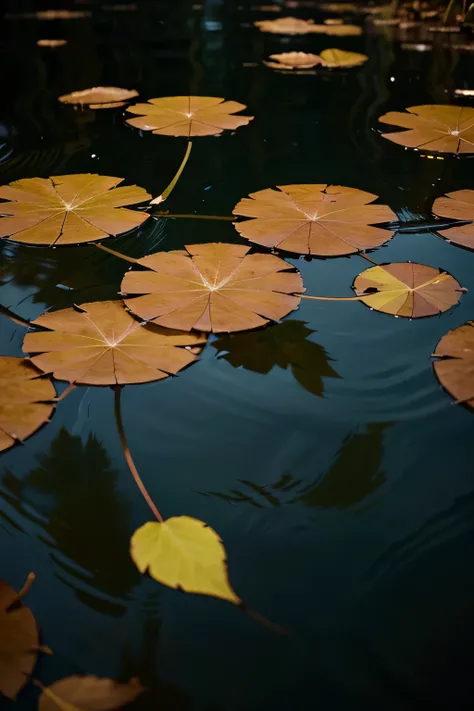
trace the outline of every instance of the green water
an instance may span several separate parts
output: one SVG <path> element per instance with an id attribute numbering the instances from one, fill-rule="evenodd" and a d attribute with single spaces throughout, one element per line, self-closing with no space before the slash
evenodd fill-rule
<path id="1" fill-rule="evenodd" d="M 231 584 L 248 605 L 292 632 L 277 636 L 225 601 L 180 594 L 139 575 L 128 555 L 129 536 L 151 516 L 125 464 L 113 417 L 113 392 L 107 388 L 79 387 L 59 405 L 51 422 L 25 443 L 2 454 L 0 470 L 0 577 L 19 589 L 31 570 L 38 576 L 27 600 L 55 657 L 43 657 L 34 673 L 45 684 L 72 673 L 127 678 L 136 674 L 148 688 L 136 708 L 165 711 L 369 710 L 471 709 L 474 617 L 474 519 L 473 412 L 453 405 L 434 377 L 430 357 L 441 336 L 474 316 L 474 255 L 428 233 L 401 234 L 370 256 L 379 263 L 410 260 L 445 269 L 468 289 L 459 306 L 439 317 L 409 321 L 370 311 L 360 303 L 307 302 L 270 330 L 210 339 L 200 361 L 174 379 L 124 388 L 124 424 L 136 465 L 164 516 L 186 514 L 207 521 L 223 538 L 228 554 Z M 431 52 L 401 49 L 416 36 L 383 28 L 368 30 L 360 37 L 330 38 L 319 35 L 290 38 L 260 34 L 250 23 L 267 15 L 250 8 L 258 2 L 135 1 L 136 10 L 114 11 L 92 4 L 9 2 L 6 10 L 12 14 L 56 7 L 93 11 L 88 19 L 48 21 L 14 17 L 1 21 L 2 93 L 0 164 L 2 184 L 19 178 L 89 172 L 120 176 L 158 196 L 176 171 L 185 150 L 185 140 L 144 134 L 125 125 L 122 110 L 77 112 L 56 102 L 59 94 L 100 84 L 138 89 L 141 98 L 190 94 L 224 97 L 244 103 L 255 120 L 232 135 L 195 139 L 190 160 L 166 207 L 173 213 L 229 216 L 239 199 L 260 189 L 293 183 L 334 183 L 374 192 L 404 219 L 429 213 L 433 199 L 447 191 L 474 187 L 473 159 L 429 159 L 379 138 L 377 116 L 421 103 L 455 103 L 454 88 L 473 88 L 474 55 L 451 47 L 460 39 L 436 38 Z M 116 297 L 127 264 L 90 246 L 50 250 L 2 242 L 1 303 L 27 319 L 76 304 Z M 231 222 L 178 219 L 148 220 L 137 232 L 108 240 L 106 245 L 135 257 L 188 244 L 217 241 L 243 243 Z M 270 53 L 292 49 L 317 52 L 332 46 L 364 52 L 370 59 L 362 68 L 304 76 L 279 74 L 261 64 Z M 354 277 L 368 265 L 355 256 L 329 260 L 289 259 L 301 271 L 308 294 L 348 296 Z M 1 316 L 2 355 L 20 356 L 25 329 Z M 55 51 L 35 46 L 38 38 L 66 38 L 69 44 Z M 37 690 L 30 687 L 21 695 L 17 709 L 34 709 Z M 312 17 L 311 8 L 286 12 Z"/>

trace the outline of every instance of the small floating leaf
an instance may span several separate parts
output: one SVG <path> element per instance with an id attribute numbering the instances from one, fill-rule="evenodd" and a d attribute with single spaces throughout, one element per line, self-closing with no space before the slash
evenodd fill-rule
<path id="1" fill-rule="evenodd" d="M 63 46 L 67 44 L 67 40 L 63 39 L 41 39 L 37 41 L 37 45 L 41 47 L 57 48 Z"/>
<path id="2" fill-rule="evenodd" d="M 107 86 L 100 86 L 80 91 L 77 91 L 57 97 L 60 102 L 65 104 L 82 105 L 80 106 L 88 105 L 91 109 L 110 108 L 125 106 L 126 102 L 139 95 L 137 91 Z"/>
<path id="3" fill-rule="evenodd" d="M 0 693 L 14 701 L 16 696 L 27 683 L 35 665 L 39 649 L 39 634 L 36 622 L 29 608 L 24 605 L 16 592 L 5 582 L 0 579 Z"/>
<path id="4" fill-rule="evenodd" d="M 28 362 L 21 358 L 0 356 L 0 451 L 10 448 L 18 441 L 22 441 L 38 430 L 42 425 L 48 421 L 54 408 L 52 401 L 56 394 L 55 388 L 49 379 L 45 377 Z"/>
<path id="5" fill-rule="evenodd" d="M 166 327 L 188 331 L 192 329 L 208 332 L 229 332 L 256 328 L 265 325 L 271 320 L 278 321 L 299 305 L 300 298 L 292 294 L 304 292 L 301 276 L 290 264 L 275 256 L 268 254 L 248 254 L 249 247 L 231 244 L 212 243 L 187 246 L 185 250 L 157 253 L 139 260 L 140 265 L 147 267 L 147 271 L 130 270 L 124 277 L 121 288 L 124 293 L 143 295 L 124 301 L 128 308 L 140 317 Z"/>
<path id="6" fill-rule="evenodd" d="M 53 374 L 57 379 L 79 384 L 106 385 L 141 383 L 163 379 L 177 372 L 198 358 L 186 348 L 205 345 L 206 337 L 199 334 L 179 333 L 140 323 L 125 310 L 121 301 L 108 301 L 82 304 L 79 308 L 70 308 L 44 314 L 31 324 L 48 330 L 33 331 L 26 334 L 22 350 L 36 355 L 30 359 L 42 371 Z"/>
<path id="7" fill-rule="evenodd" d="M 458 401 L 474 407 L 474 321 L 468 321 L 463 325 L 448 332 L 438 343 L 433 356 L 441 358 L 433 363 L 434 370 L 442 386 Z"/>
<path id="8" fill-rule="evenodd" d="M 225 549 L 217 533 L 203 522 L 187 516 L 179 516 L 160 522 L 149 522 L 134 532 L 131 542 L 131 556 L 141 573 L 148 572 L 156 581 L 173 588 L 178 588 L 186 592 L 214 596 L 239 605 L 240 601 L 230 586 L 228 579 Z"/>
<path id="9" fill-rule="evenodd" d="M 304 69 L 311 68 L 321 63 L 321 56 L 304 52 L 288 52 L 284 53 L 270 55 L 270 62 L 265 62 L 266 65 L 272 68 L 281 69 Z"/>
<path id="10" fill-rule="evenodd" d="M 406 108 L 406 113 L 398 112 L 390 112 L 380 117 L 380 122 L 409 130 L 382 134 L 384 138 L 403 146 L 436 152 L 457 154 L 474 153 L 474 108 L 450 105 L 421 105 Z"/>
<path id="11" fill-rule="evenodd" d="M 371 308 L 391 315 L 412 318 L 417 318 L 436 315 L 449 309 L 459 302 L 461 295 L 464 290 L 456 280 L 448 273 L 432 267 L 409 262 L 395 263 L 372 267 L 359 274 L 353 283 L 353 288 L 357 295 L 362 296 L 361 301 Z"/>
<path id="12" fill-rule="evenodd" d="M 109 711 L 120 708 L 130 703 L 144 690 L 136 677 L 132 679 L 127 683 L 119 683 L 111 679 L 92 676 L 72 676 L 60 680 L 47 687 L 38 684 L 42 690 L 38 705 L 38 711 Z"/>
<path id="13" fill-rule="evenodd" d="M 315 33 L 331 35 L 359 35 L 363 32 L 360 27 L 355 25 L 328 25 L 324 24 L 320 25 L 314 24 L 313 20 L 306 20 L 290 17 L 280 18 L 272 20 L 263 20 L 254 22 L 254 24 L 262 32 L 291 35 L 301 35 L 311 33 Z"/>
<path id="14" fill-rule="evenodd" d="M 324 66 L 330 68 L 349 68 L 361 65 L 367 61 L 368 59 L 367 55 L 354 52 L 349 52 L 338 49 L 327 49 L 322 51 L 320 57 Z"/>
<path id="15" fill-rule="evenodd" d="M 249 123 L 254 117 L 234 114 L 247 108 L 244 104 L 217 97 L 185 96 L 168 97 L 151 99 L 146 103 L 137 104 L 127 108 L 128 113 L 141 114 L 139 118 L 127 119 L 127 123 L 142 130 L 151 131 L 157 135 L 180 136 L 190 137 L 195 136 L 207 136 L 220 134 L 225 130 L 234 130 Z"/>
<path id="16" fill-rule="evenodd" d="M 385 205 L 370 205 L 378 196 L 367 192 L 342 186 L 329 186 L 325 184 L 278 185 L 279 190 L 267 189 L 254 193 L 238 202 L 232 213 L 254 219 L 234 223 L 235 228 L 245 238 L 258 244 L 297 253 L 321 256 L 336 256 L 347 255 L 382 245 L 392 237 L 392 232 L 373 226 L 379 223 L 396 220 L 396 215 Z"/>
<path id="17" fill-rule="evenodd" d="M 457 226 L 455 225 L 445 232 L 444 231 L 439 234 L 454 243 L 470 249 L 474 249 L 474 190 L 465 189 L 448 193 L 443 197 L 437 198 L 434 202 L 432 210 L 434 214 L 442 217 L 459 219 L 460 220 L 472 220 L 471 224 Z"/>
<path id="18" fill-rule="evenodd" d="M 93 174 L 74 174 L 44 178 L 22 179 L 0 187 L 0 198 L 10 202 L 0 203 L 0 214 L 6 216 L 0 219 L 0 237 L 10 236 L 14 241 L 45 246 L 60 246 L 101 240 L 111 235 L 117 235 L 135 228 L 148 218 L 147 214 L 125 209 L 124 206 L 144 202 L 152 197 L 143 189 L 136 186 L 116 187 L 124 179 Z"/>

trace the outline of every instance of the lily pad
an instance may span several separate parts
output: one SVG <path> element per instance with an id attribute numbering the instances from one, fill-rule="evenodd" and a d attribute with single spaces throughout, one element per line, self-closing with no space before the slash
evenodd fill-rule
<path id="1" fill-rule="evenodd" d="M 355 25 L 328 25 L 324 24 L 320 25 L 314 23 L 313 20 L 307 20 L 291 17 L 268 20 L 255 21 L 254 25 L 262 32 L 277 34 L 296 35 L 302 35 L 312 33 L 343 36 L 354 36 L 359 35 L 363 32 L 360 27 Z"/>
<path id="2" fill-rule="evenodd" d="M 99 86 L 59 96 L 58 99 L 61 103 L 84 106 L 85 105 L 92 109 L 113 108 L 124 106 L 130 100 L 138 95 L 137 91 L 108 86 Z"/>
<path id="3" fill-rule="evenodd" d="M 150 199 L 151 195 L 138 186 L 115 187 L 124 179 L 93 174 L 74 174 L 69 175 L 19 180 L 0 187 L 0 197 L 8 202 L 0 203 L 0 214 L 5 215 L 0 220 L 0 237 L 9 237 L 17 242 L 46 246 L 61 246 L 101 240 L 111 235 L 117 235 L 136 228 L 147 219 L 149 215 L 123 208 L 128 205 L 141 203 Z"/>
<path id="4" fill-rule="evenodd" d="M 120 301 L 84 303 L 80 307 L 45 313 L 31 324 L 46 330 L 28 332 L 24 338 L 23 351 L 32 354 L 31 361 L 43 372 L 52 373 L 55 378 L 77 384 L 106 385 L 141 383 L 164 379 L 197 360 L 197 356 L 187 349 L 206 344 L 206 337 L 199 334 L 179 333 L 140 323 L 127 312 Z"/>
<path id="5" fill-rule="evenodd" d="M 359 66 L 368 60 L 368 56 L 366 55 L 354 52 L 350 52 L 338 49 L 326 49 L 321 52 L 320 56 L 323 66 L 330 68 L 351 68 L 357 66 Z"/>
<path id="6" fill-rule="evenodd" d="M 448 273 L 432 267 L 409 262 L 388 264 L 372 267 L 359 274 L 353 283 L 353 288 L 357 295 L 362 297 L 361 301 L 372 309 L 395 316 L 410 318 L 417 318 L 437 315 L 448 310 L 458 303 L 465 289 Z"/>
<path id="7" fill-rule="evenodd" d="M 41 39 L 37 41 L 37 45 L 41 47 L 58 48 L 67 44 L 67 40 L 63 39 Z"/>
<path id="8" fill-rule="evenodd" d="M 469 249 L 474 250 L 474 190 L 469 190 L 465 189 L 448 193 L 443 197 L 437 198 L 434 202 L 432 210 L 434 214 L 442 217 L 459 219 L 460 220 L 471 220 L 471 224 L 450 227 L 448 230 L 440 232 L 441 236 L 453 243 Z"/>
<path id="9" fill-rule="evenodd" d="M 459 402 L 474 408 L 474 321 L 468 321 L 463 325 L 448 332 L 438 343 L 434 353 L 435 357 L 440 358 L 433 363 L 434 370 L 442 386 Z"/>
<path id="10" fill-rule="evenodd" d="M 287 53 L 274 54 L 270 55 L 270 61 L 265 62 L 266 65 L 272 68 L 283 70 L 302 69 L 309 69 L 321 63 L 321 58 L 319 55 L 303 52 L 285 52 Z"/>
<path id="11" fill-rule="evenodd" d="M 261 245 L 296 253 L 327 257 L 353 254 L 363 250 L 375 248 L 387 242 L 393 236 L 391 232 L 373 225 L 395 220 L 396 216 L 387 205 L 370 205 L 378 196 L 361 190 L 340 186 L 329 186 L 325 184 L 278 185 L 278 190 L 268 189 L 250 194 L 249 198 L 242 199 L 234 208 L 233 214 L 256 219 L 233 223 L 236 229 L 244 238 Z"/>
<path id="12" fill-rule="evenodd" d="M 72 676 L 60 680 L 47 687 L 41 685 L 42 691 L 38 704 L 38 711 L 111 711 L 125 706 L 137 698 L 144 689 L 135 677 L 126 683 L 119 683 L 111 679 L 92 676 Z"/>
<path id="13" fill-rule="evenodd" d="M 211 243 L 187 246 L 185 250 L 157 253 L 138 260 L 140 265 L 146 267 L 146 271 L 131 270 L 124 277 L 121 288 L 125 294 L 142 294 L 136 298 L 126 298 L 125 303 L 132 312 L 144 319 L 163 326 L 187 331 L 193 329 L 208 332 L 230 332 L 256 328 L 281 319 L 299 305 L 300 297 L 293 294 L 304 292 L 301 276 L 294 267 L 278 257 L 268 254 L 248 254 L 249 247 L 231 244 Z"/>

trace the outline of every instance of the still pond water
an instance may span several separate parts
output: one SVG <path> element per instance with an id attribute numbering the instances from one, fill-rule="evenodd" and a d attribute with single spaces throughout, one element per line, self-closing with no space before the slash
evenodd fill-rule
<path id="1" fill-rule="evenodd" d="M 372 256 L 378 263 L 410 260 L 445 269 L 469 289 L 458 307 L 440 317 L 409 321 L 370 311 L 360 303 L 306 302 L 273 330 L 210 340 L 200 362 L 168 381 L 124 388 L 124 423 L 137 467 L 164 516 L 187 514 L 208 522 L 226 542 L 232 586 L 251 607 L 293 631 L 289 636 L 276 635 L 221 600 L 180 594 L 139 575 L 128 555 L 129 535 L 150 517 L 125 464 L 113 417 L 113 393 L 109 388 L 78 387 L 58 408 L 51 422 L 25 443 L 2 454 L 0 472 L 0 576 L 19 589 L 30 570 L 38 577 L 27 599 L 55 656 L 43 658 L 36 673 L 45 684 L 75 672 L 125 679 L 137 674 L 150 690 L 136 708 L 191 711 L 294 710 L 469 708 L 473 690 L 474 574 L 474 414 L 451 403 L 433 375 L 430 356 L 442 335 L 474 316 L 474 255 L 426 233 L 400 234 Z M 53 8 L 92 9 L 92 18 L 69 20 L 2 19 L 1 183 L 27 177 L 89 172 L 120 176 L 158 196 L 183 158 L 185 140 L 140 134 L 124 124 L 122 110 L 77 112 L 56 102 L 60 94 L 100 84 L 136 88 L 142 98 L 189 94 L 226 97 L 246 104 L 256 120 L 233 135 L 195 140 L 191 159 L 166 207 L 173 213 L 229 216 L 240 198 L 263 188 L 292 183 L 335 183 L 374 192 L 403 218 L 429 213 L 433 199 L 447 191 L 474 187 L 473 159 L 428 159 L 379 138 L 376 117 L 414 104 L 455 102 L 454 88 L 473 88 L 474 57 L 437 40 L 432 51 L 418 52 L 400 46 L 411 39 L 386 28 L 368 30 L 362 37 L 330 38 L 319 35 L 290 38 L 261 34 L 250 24 L 269 15 L 236 0 L 137 0 L 129 10 L 109 11 L 98 3 L 6 2 L 9 13 Z M 3 243 L 0 302 L 30 320 L 46 310 L 115 297 L 127 264 L 90 246 L 52 250 Z M 149 220 L 136 233 L 106 242 L 133 257 L 208 241 L 243 243 L 231 222 L 182 219 Z M 301 75 L 279 74 L 261 64 L 271 53 L 293 49 L 317 52 L 332 46 L 364 52 L 371 58 L 365 66 L 347 71 Z M 348 296 L 354 277 L 368 265 L 355 256 L 330 260 L 291 260 L 301 271 L 308 294 Z M 1 317 L 2 355 L 20 356 L 25 328 Z M 67 46 L 54 50 L 35 46 L 38 38 L 67 38 Z M 33 709 L 36 690 L 26 690 L 16 708 Z M 286 13 L 318 17 L 311 9 Z"/>

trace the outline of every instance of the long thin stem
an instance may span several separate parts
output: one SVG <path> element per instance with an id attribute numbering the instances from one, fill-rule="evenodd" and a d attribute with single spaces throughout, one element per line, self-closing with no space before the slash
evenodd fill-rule
<path id="1" fill-rule="evenodd" d="M 208 220 L 229 221 L 231 222 L 235 220 L 235 218 L 231 216 L 202 215 L 194 214 L 172 214 L 165 212 L 158 212 L 152 212 L 153 217 L 170 218 L 176 218 L 195 219 Z"/>
<path id="2" fill-rule="evenodd" d="M 60 402 L 68 396 L 70 392 L 71 392 L 77 387 L 75 383 L 70 383 L 68 387 L 65 389 L 61 395 L 55 398 L 54 397 L 54 402 L 58 403 Z"/>
<path id="3" fill-rule="evenodd" d="M 239 607 L 244 612 L 250 617 L 258 623 L 274 632 L 280 634 L 289 635 L 289 630 L 269 620 L 265 617 L 256 611 L 249 607 L 244 603 Z"/>
<path id="4" fill-rule="evenodd" d="M 183 159 L 179 167 L 177 172 L 174 177 L 170 183 L 161 195 L 149 202 L 151 205 L 155 204 L 159 204 L 165 201 L 169 196 L 175 187 L 184 169 L 190 155 L 192 147 L 192 141 L 188 140 L 187 148 Z"/>
<path id="5" fill-rule="evenodd" d="M 27 594 L 31 588 L 35 580 L 36 575 L 32 572 L 30 572 L 27 577 L 25 583 L 21 589 L 17 594 L 19 598 L 22 598 L 27 595 Z"/>
<path id="6" fill-rule="evenodd" d="M 120 440 L 125 458 L 134 479 L 140 491 L 155 517 L 159 522 L 163 523 L 163 518 L 154 503 L 147 491 L 140 477 L 133 460 L 127 442 L 122 420 L 121 409 L 121 386 L 115 386 L 115 416 L 117 428 Z"/>
<path id="7" fill-rule="evenodd" d="M 374 261 L 364 253 L 362 252 L 358 252 L 357 255 L 365 259 L 375 266 L 378 266 L 376 262 Z"/>
<path id="8" fill-rule="evenodd" d="M 0 305 L 0 314 L 4 315 L 14 322 L 20 325 L 24 326 L 28 328 L 30 327 L 30 323 L 12 311 L 7 307 Z"/>
<path id="9" fill-rule="evenodd" d="M 138 263 L 140 260 L 133 258 L 111 249 L 99 243 L 93 243 L 93 246 L 97 247 L 103 251 L 113 255 L 125 261 L 132 263 Z"/>

